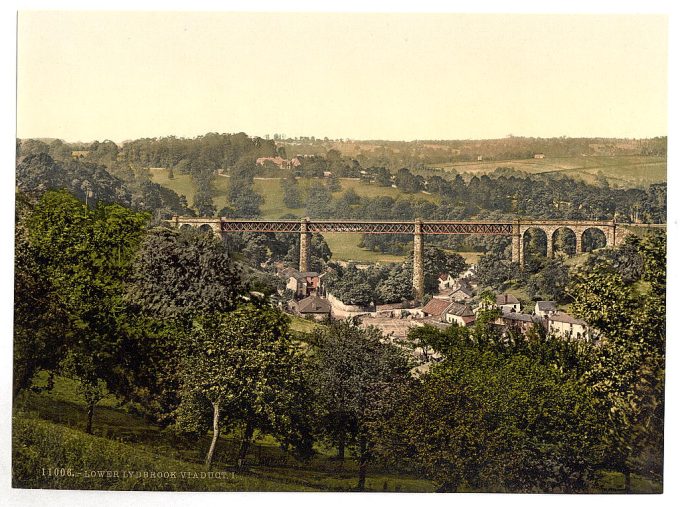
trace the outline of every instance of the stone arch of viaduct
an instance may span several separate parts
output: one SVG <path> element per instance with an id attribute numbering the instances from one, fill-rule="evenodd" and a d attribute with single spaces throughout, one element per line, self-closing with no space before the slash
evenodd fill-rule
<path id="1" fill-rule="evenodd" d="M 582 252 L 582 239 L 586 230 L 593 229 L 601 231 L 605 237 L 607 246 L 617 246 L 630 231 L 621 227 L 614 221 L 583 221 L 515 220 L 511 222 L 445 221 L 405 221 L 311 220 L 307 218 L 299 220 L 262 220 L 175 216 L 167 222 L 177 228 L 184 226 L 208 228 L 221 238 L 228 233 L 251 232 L 272 233 L 270 232 L 300 234 L 300 256 L 299 271 L 308 271 L 309 267 L 311 233 L 337 232 L 375 234 L 414 234 L 414 253 L 413 286 L 417 298 L 422 298 L 424 294 L 423 248 L 425 235 L 460 234 L 505 235 L 512 236 L 512 261 L 524 265 L 524 236 L 529 229 L 540 229 L 545 233 L 548 241 L 547 256 L 553 257 L 555 231 L 565 228 L 572 231 L 576 237 L 576 253 Z"/>

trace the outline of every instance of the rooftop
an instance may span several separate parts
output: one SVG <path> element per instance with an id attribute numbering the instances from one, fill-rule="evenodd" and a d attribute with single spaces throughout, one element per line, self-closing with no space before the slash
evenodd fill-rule
<path id="1" fill-rule="evenodd" d="M 472 310 L 470 306 L 462 304 L 456 303 L 451 303 L 446 312 L 448 314 L 464 317 L 474 316 L 474 312 Z"/>
<path id="2" fill-rule="evenodd" d="M 331 309 L 330 303 L 326 300 L 316 295 L 312 295 L 297 302 L 297 308 L 300 313 L 330 313 Z"/>
<path id="3" fill-rule="evenodd" d="M 557 310 L 556 303 L 555 301 L 537 301 L 536 303 L 538 310 L 543 311 L 555 311 Z"/>
<path id="4" fill-rule="evenodd" d="M 503 314 L 502 319 L 506 320 L 526 322 L 539 322 L 541 317 L 536 317 L 531 315 L 520 313 L 514 312 Z"/>
<path id="5" fill-rule="evenodd" d="M 575 324 L 585 326 L 588 324 L 585 321 L 578 319 L 566 313 L 560 312 L 554 314 L 549 317 L 549 320 L 552 321 L 564 323 Z"/>
<path id="6" fill-rule="evenodd" d="M 451 302 L 443 299 L 433 298 L 422 308 L 423 313 L 431 315 L 438 316 L 442 315 L 451 304 Z"/>
<path id="7" fill-rule="evenodd" d="M 497 296 L 496 297 L 496 304 L 499 305 L 507 305 L 518 304 L 519 302 L 517 298 L 511 294 L 502 294 Z"/>

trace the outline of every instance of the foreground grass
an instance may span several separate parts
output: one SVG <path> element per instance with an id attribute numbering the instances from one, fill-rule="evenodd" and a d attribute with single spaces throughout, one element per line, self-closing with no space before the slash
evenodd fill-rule
<path id="1" fill-rule="evenodd" d="M 68 379 L 57 377 L 52 392 L 23 392 L 16 402 L 13 421 L 13 483 L 15 487 L 30 488 L 198 491 L 351 491 L 357 486 L 357 463 L 350 458 L 343 462 L 332 459 L 332 450 L 318 446 L 316 455 L 308 462 L 299 461 L 281 449 L 277 441 L 268 435 L 257 435 L 246 458 L 246 470 L 234 474 L 239 442 L 237 433 L 222 435 L 219 440 L 212 471 L 224 473 L 218 477 L 200 477 L 205 470 L 202 462 L 210 442 L 210 434 L 195 442 L 190 442 L 147 421 L 130 407 L 122 405 L 111 395 L 95 409 L 93 435 L 85 435 L 86 413 L 75 382 Z M 370 466 L 367 481 L 367 491 L 394 491 L 427 492 L 433 490 L 432 483 Z M 175 472 L 177 477 L 124 476 L 122 471 Z M 119 471 L 118 477 L 90 477 L 87 471 Z M 44 475 L 42 471 L 56 468 L 71 469 L 71 474 Z M 45 383 L 45 375 L 39 378 L 38 385 Z M 303 320 L 299 325 L 317 325 Z M 182 477 L 179 472 L 191 473 Z"/>

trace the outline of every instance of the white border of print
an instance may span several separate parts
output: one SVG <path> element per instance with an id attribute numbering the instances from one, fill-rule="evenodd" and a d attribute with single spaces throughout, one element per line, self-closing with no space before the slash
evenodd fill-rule
<path id="1" fill-rule="evenodd" d="M 14 170 L 16 123 L 16 10 L 104 10 L 246 11 L 389 12 L 562 13 L 656 13 L 669 15 L 669 127 L 668 181 L 669 185 L 668 218 L 669 247 L 668 280 L 680 280 L 678 241 L 679 203 L 673 199 L 678 190 L 678 177 L 673 173 L 679 162 L 677 137 L 678 133 L 677 114 L 680 109 L 677 93 L 680 88 L 677 71 L 679 61 L 678 42 L 680 35 L 679 9 L 676 2 L 659 0 L 629 1 L 580 0 L 544 2 L 520 0 L 515 2 L 484 0 L 474 2 L 423 0 L 418 1 L 398 0 L 383 3 L 376 0 L 351 0 L 322 2 L 307 0 L 245 0 L 224 1 L 194 0 L 190 2 L 174 1 L 123 0 L 115 2 L 57 1 L 18 1 L 3 2 L 0 32 L 2 39 L 2 94 L 3 114 L 0 140 L 3 168 L 0 172 L 2 195 L 1 229 L 4 235 L 0 255 L 0 285 L 5 302 L 0 307 L 0 469 L 0 505 L 48 505 L 52 507 L 86 505 L 109 506 L 144 505 L 149 507 L 179 504 L 202 505 L 285 503 L 311 505 L 321 501 L 335 505 L 350 501 L 362 503 L 384 501 L 397 506 L 407 506 L 419 501 L 476 503 L 499 502 L 512 506 L 531 506 L 549 501 L 553 504 L 584 503 L 631 505 L 641 502 L 656 504 L 677 504 L 680 488 L 678 480 L 678 436 L 674 429 L 680 427 L 677 408 L 679 347 L 676 339 L 679 326 L 673 321 L 669 322 L 667 346 L 668 356 L 666 432 L 665 472 L 665 494 L 644 497 L 616 495 L 612 497 L 553 495 L 549 500 L 542 495 L 495 495 L 483 494 L 457 495 L 455 500 L 445 495 L 430 495 L 426 499 L 408 494 L 393 495 L 377 494 L 368 495 L 322 494 L 210 493 L 174 493 L 83 491 L 11 490 L 10 455 L 11 393 L 12 277 L 14 186 Z M 677 284 L 668 283 L 668 301 L 679 301 L 680 295 Z"/>

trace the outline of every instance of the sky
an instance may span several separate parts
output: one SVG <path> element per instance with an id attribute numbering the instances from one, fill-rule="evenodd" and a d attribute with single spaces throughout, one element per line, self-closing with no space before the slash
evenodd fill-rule
<path id="1" fill-rule="evenodd" d="M 668 17 L 663 15 L 597 14 L 546 15 L 516 14 L 277 13 L 20 11 L 18 18 L 17 59 L 17 136 L 59 138 L 69 141 L 121 140 L 172 135 L 192 137 L 209 132 L 245 132 L 250 135 L 274 135 L 393 140 L 502 138 L 508 135 L 544 137 L 650 137 L 667 135 L 668 112 Z"/>

